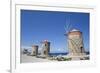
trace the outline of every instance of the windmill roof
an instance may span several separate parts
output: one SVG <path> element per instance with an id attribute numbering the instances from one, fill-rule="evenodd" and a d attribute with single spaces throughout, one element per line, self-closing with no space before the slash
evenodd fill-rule
<path id="1" fill-rule="evenodd" d="M 69 32 L 73 32 L 78 31 L 80 30 L 74 29 L 73 29 Z"/>

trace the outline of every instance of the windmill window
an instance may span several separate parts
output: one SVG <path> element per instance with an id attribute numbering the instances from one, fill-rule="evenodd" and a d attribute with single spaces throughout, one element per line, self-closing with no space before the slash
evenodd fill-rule
<path id="1" fill-rule="evenodd" d="M 46 47 L 46 44 L 45 45 Z"/>

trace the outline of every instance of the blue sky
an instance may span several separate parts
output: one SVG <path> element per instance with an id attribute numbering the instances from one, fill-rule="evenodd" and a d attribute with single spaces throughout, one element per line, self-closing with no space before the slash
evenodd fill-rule
<path id="1" fill-rule="evenodd" d="M 89 13 L 85 13 L 69 12 L 64 12 L 48 11 L 44 11 L 28 10 L 21 10 L 21 47 L 30 47 L 34 44 L 39 45 L 40 49 L 41 48 L 41 44 L 40 42 L 44 40 L 47 40 L 51 42 L 51 50 L 49 51 L 54 52 L 66 52 L 68 51 L 67 42 L 66 36 L 63 35 L 66 33 L 66 32 L 64 28 L 65 27 L 70 24 L 70 30 L 74 28 L 80 30 L 83 34 L 83 38 L 84 46 L 86 51 L 89 51 Z"/>

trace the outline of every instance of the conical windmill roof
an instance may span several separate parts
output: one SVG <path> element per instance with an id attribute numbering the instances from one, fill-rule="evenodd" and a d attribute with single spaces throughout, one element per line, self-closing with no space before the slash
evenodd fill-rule
<path id="1" fill-rule="evenodd" d="M 72 35 L 81 35 L 82 33 L 82 32 L 76 29 L 73 29 L 67 34 Z"/>
<path id="2" fill-rule="evenodd" d="M 73 29 L 69 32 L 78 32 L 76 31 L 80 32 L 80 31 L 76 29 Z"/>

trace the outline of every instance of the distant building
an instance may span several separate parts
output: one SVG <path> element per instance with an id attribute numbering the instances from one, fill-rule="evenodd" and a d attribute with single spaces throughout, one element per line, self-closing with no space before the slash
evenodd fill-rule
<path id="1" fill-rule="evenodd" d="M 28 52 L 28 50 L 24 48 L 23 50 L 23 54 L 27 54 Z"/>

